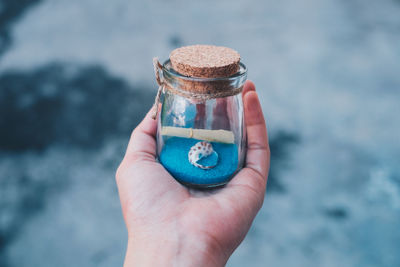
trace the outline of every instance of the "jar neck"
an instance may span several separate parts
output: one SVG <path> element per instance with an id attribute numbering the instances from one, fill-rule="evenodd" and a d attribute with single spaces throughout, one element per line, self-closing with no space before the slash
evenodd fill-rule
<path id="1" fill-rule="evenodd" d="M 172 67 L 170 60 L 168 60 L 162 65 L 162 69 L 158 69 L 163 83 L 164 89 L 188 98 L 203 100 L 225 97 L 235 95 L 241 92 L 247 77 L 247 68 L 243 63 L 239 63 L 239 71 L 235 74 L 228 77 L 210 78 L 190 77 L 184 76 L 175 71 Z"/>

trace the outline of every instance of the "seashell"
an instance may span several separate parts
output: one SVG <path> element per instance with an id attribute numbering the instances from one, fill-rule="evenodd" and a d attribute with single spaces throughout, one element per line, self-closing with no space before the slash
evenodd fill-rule
<path id="1" fill-rule="evenodd" d="M 218 158 L 218 154 L 214 151 L 212 146 L 209 142 L 203 141 L 196 143 L 195 145 L 190 148 L 188 155 L 188 159 L 190 163 L 196 167 L 203 169 L 210 169 L 215 167 L 217 163 L 214 165 L 207 166 L 199 164 L 198 161 L 203 158 L 207 157 L 214 153 Z"/>

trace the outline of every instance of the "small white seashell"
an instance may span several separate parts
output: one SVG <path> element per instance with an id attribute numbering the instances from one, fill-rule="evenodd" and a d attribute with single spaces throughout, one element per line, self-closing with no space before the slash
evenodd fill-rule
<path id="1" fill-rule="evenodd" d="M 204 141 L 196 143 L 194 146 L 193 145 L 189 151 L 188 155 L 188 159 L 191 164 L 199 168 L 204 169 L 210 169 L 215 167 L 217 165 L 206 166 L 199 164 L 198 161 L 203 158 L 207 157 L 214 153 L 218 156 L 216 152 L 213 149 L 212 145 L 205 141 Z"/>

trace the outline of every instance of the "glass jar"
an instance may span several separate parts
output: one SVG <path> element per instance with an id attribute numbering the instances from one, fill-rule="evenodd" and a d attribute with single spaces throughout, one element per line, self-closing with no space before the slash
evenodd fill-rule
<path id="1" fill-rule="evenodd" d="M 158 115 L 157 144 L 157 152 L 158 160 L 173 177 L 182 184 L 193 187 L 217 187 L 225 184 L 243 167 L 246 151 L 246 132 L 242 96 L 241 91 L 247 76 L 247 70 L 244 64 L 239 63 L 239 71 L 232 76 L 219 78 L 203 78 L 183 76 L 172 68 L 171 61 L 167 60 L 157 71 L 163 81 L 163 95 L 161 111 Z M 207 90 L 203 93 L 197 94 L 187 93 L 188 87 L 209 88 L 221 88 L 223 92 L 222 96 L 208 94 Z M 207 148 L 212 150 L 208 155 L 204 155 Z"/>

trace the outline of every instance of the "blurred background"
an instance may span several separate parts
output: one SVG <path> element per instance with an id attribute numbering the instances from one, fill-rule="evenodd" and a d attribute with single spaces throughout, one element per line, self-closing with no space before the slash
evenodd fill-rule
<path id="1" fill-rule="evenodd" d="M 257 86 L 267 120 L 272 154 L 271 169 L 265 203 L 247 237 L 229 261 L 227 266 L 400 266 L 400 0 L 369 1 L 361 0 L 214 1 L 42 0 L 0 0 L 0 266 L 122 266 L 125 251 L 126 235 L 114 178 L 115 171 L 122 157 L 131 131 L 151 106 L 157 89 L 152 68 L 152 56 L 165 60 L 172 49 L 183 45 L 200 44 L 224 45 L 236 49 L 249 69 L 249 77 Z"/>

